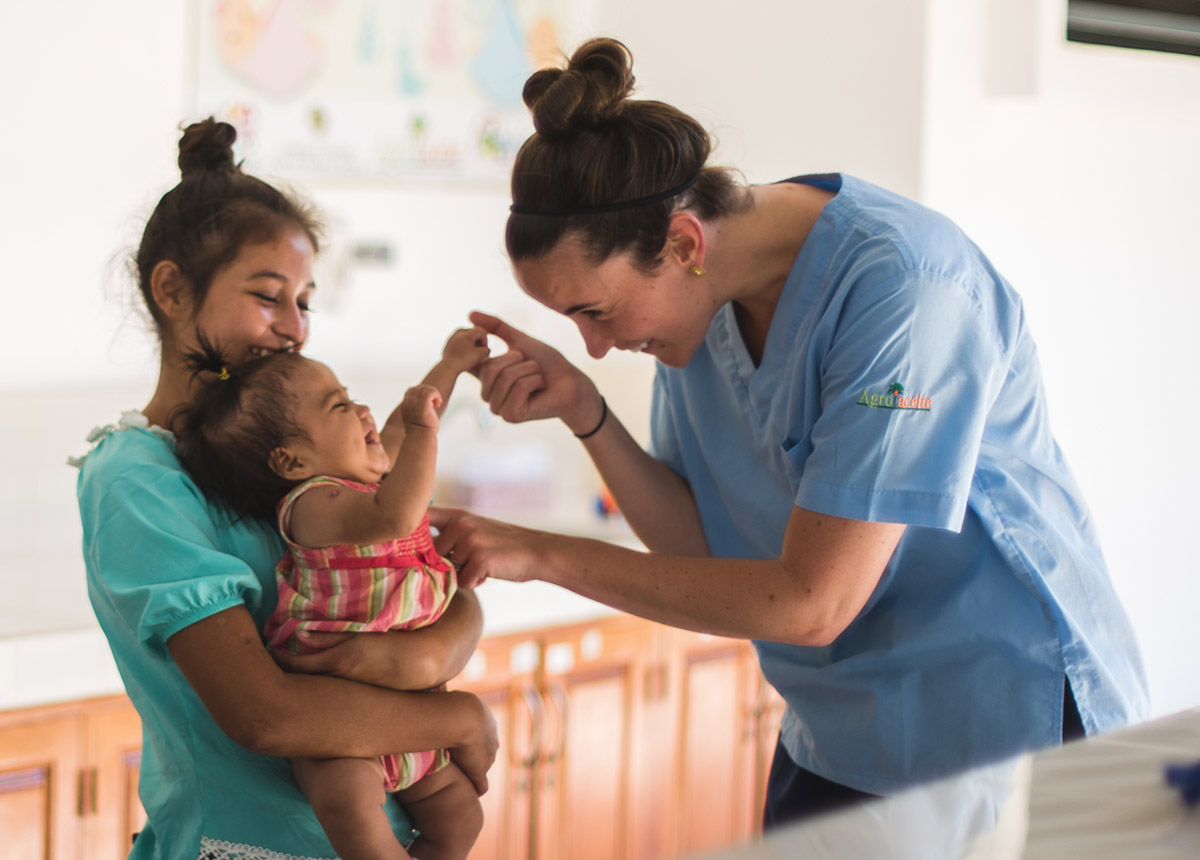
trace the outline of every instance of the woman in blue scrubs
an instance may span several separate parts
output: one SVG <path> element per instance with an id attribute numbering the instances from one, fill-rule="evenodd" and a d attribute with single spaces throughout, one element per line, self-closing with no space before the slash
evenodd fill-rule
<path id="1" fill-rule="evenodd" d="M 481 373 L 483 396 L 509 422 L 556 417 L 579 437 L 647 552 L 497 523 L 459 511 L 434 511 L 441 549 L 463 566 L 462 579 L 546 580 L 630 613 L 675 626 L 755 641 L 763 672 L 787 701 L 764 817 L 768 826 L 1076 736 L 1101 732 L 1147 716 L 1145 680 L 1131 626 L 1112 587 L 1088 510 L 1050 430 L 1038 361 L 1019 296 L 964 233 L 944 216 L 852 176 L 830 173 L 746 188 L 724 169 L 707 165 L 710 137 L 694 119 L 667 104 L 632 99 L 631 58 L 622 44 L 601 38 L 580 46 L 566 69 L 540 70 L 524 86 L 536 129 L 515 160 L 506 242 L 517 280 L 530 297 L 575 321 L 593 358 L 616 347 L 656 358 L 650 451 L 636 444 L 590 379 L 553 349 L 487 314 L 471 317 L 509 345 Z"/>

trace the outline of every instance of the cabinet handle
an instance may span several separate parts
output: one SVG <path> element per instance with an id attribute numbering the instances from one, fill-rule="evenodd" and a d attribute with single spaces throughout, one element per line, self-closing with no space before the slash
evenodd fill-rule
<path id="1" fill-rule="evenodd" d="M 526 685 L 522 690 L 521 695 L 529 710 L 531 721 L 530 744 L 528 753 L 519 754 L 514 747 L 513 754 L 515 764 L 524 768 L 532 768 L 537 762 L 540 752 L 544 707 L 542 697 L 533 685 Z"/>
<path id="2" fill-rule="evenodd" d="M 97 797 L 98 767 L 82 768 L 77 772 L 77 804 L 76 808 L 77 816 L 81 818 L 97 812 Z"/>
<path id="3" fill-rule="evenodd" d="M 743 737 L 747 739 L 753 739 L 760 733 L 762 722 L 766 712 L 767 700 L 765 682 L 759 677 L 754 700 L 746 712 Z"/>
<path id="4" fill-rule="evenodd" d="M 570 699 L 566 689 L 561 683 L 551 682 L 546 691 L 554 704 L 557 717 L 557 730 L 554 744 L 546 753 L 545 761 L 549 764 L 554 762 L 561 758 L 564 752 L 567 740 L 569 721 Z"/>

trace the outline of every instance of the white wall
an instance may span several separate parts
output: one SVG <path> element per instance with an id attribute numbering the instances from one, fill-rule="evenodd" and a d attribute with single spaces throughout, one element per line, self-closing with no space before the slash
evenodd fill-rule
<path id="1" fill-rule="evenodd" d="M 600 0 L 596 32 L 619 36 L 632 48 L 642 96 L 673 101 L 711 126 L 719 137 L 718 158 L 762 182 L 810 171 L 845 170 L 918 197 L 960 220 L 1024 294 L 1042 353 L 1057 432 L 1099 519 L 1113 573 L 1142 637 L 1158 713 L 1200 703 L 1200 654 L 1171 644 L 1187 637 L 1200 596 L 1200 563 L 1188 544 L 1200 465 L 1193 440 L 1198 408 L 1189 393 L 1188 330 L 1197 314 L 1196 208 L 1200 59 L 1063 44 L 1063 0 L 863 0 L 727 3 L 669 0 Z M 0 319 L 0 397 L 6 420 L 0 443 L 0 538 L 9 549 L 0 576 L 30 569 L 12 559 L 25 553 L 58 552 L 57 576 L 79 576 L 71 474 L 61 459 L 81 449 L 84 432 L 149 394 L 151 353 L 136 321 L 122 324 L 127 283 L 113 271 L 113 254 L 133 247 L 144 215 L 177 178 L 173 162 L 178 122 L 189 118 L 188 3 L 143 0 L 106 4 L 59 1 L 0 4 L 0 95 L 6 108 L 0 153 L 0 255 L 5 264 L 6 312 Z M 356 238 L 394 242 L 398 262 L 388 270 L 348 270 L 317 319 L 312 349 L 336 364 L 359 390 L 387 398 L 391 378 L 406 379 L 472 305 L 497 310 L 581 357 L 571 325 L 541 312 L 512 287 L 498 235 L 507 202 L 504 188 L 310 188 L 331 218 L 334 254 Z M 594 366 L 636 433 L 644 432 L 649 363 L 623 357 Z M 77 415 L 62 407 L 84 384 L 115 389 L 111 410 L 98 415 L 93 400 Z M 417 303 L 429 325 L 398 343 L 390 313 Z M 42 390 L 60 403 L 42 411 L 28 392 Z M 0 608 L 0 630 L 30 621 Z"/>
<path id="2" fill-rule="evenodd" d="M 1065 43 L 1065 0 L 930 0 L 922 198 L 961 222 L 1023 294 L 1041 355 L 1056 433 L 1094 511 L 1114 579 L 1139 632 L 1149 672 L 1154 710 L 1161 714 L 1200 703 L 1200 649 L 1185 646 L 1200 602 L 1200 559 L 1192 541 L 1198 514 L 1200 400 L 1192 395 L 1196 319 L 1200 306 L 1200 57 Z M 1009 27 L 997 38 L 996 16 L 1007 16 Z M 996 53 L 1003 54 L 1005 74 L 994 71 Z"/>

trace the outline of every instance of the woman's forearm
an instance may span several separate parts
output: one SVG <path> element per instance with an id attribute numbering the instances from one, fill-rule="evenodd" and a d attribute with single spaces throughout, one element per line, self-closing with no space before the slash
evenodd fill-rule
<path id="1" fill-rule="evenodd" d="M 263 754 L 290 757 L 376 756 L 394 752 L 410 752 L 459 746 L 468 742 L 478 723 L 473 697 L 440 692 L 407 692 L 390 690 L 330 676 L 283 675 L 274 706 L 263 710 L 261 719 L 256 721 L 242 744 L 249 749 Z"/>
<path id="2" fill-rule="evenodd" d="M 214 614 L 181 630 L 167 642 L 173 659 L 221 729 L 236 742 L 257 753 L 286 756 L 365 756 L 443 748 L 458 749 L 466 761 L 480 763 L 494 753 L 494 723 L 485 706 L 473 695 L 462 693 L 403 693 L 327 675 L 294 674 L 283 671 L 265 649 L 249 611 L 240 606 Z"/>
<path id="3" fill-rule="evenodd" d="M 465 582 L 478 582 L 489 577 L 517 581 L 544 580 L 626 612 L 672 626 L 736 638 L 748 638 L 817 647 L 828 645 L 856 618 L 875 589 L 904 531 L 904 525 L 859 521 L 793 508 L 778 559 L 702 558 L 637 551 L 596 540 L 532 530 L 450 509 L 434 509 L 430 516 L 439 529 L 439 549 L 463 559 L 462 577 Z"/>
<path id="4" fill-rule="evenodd" d="M 546 534 L 540 547 L 542 579 L 607 605 L 665 625 L 733 638 L 766 639 L 812 645 L 823 623 L 818 600 L 806 600 L 777 560 L 715 559 L 641 552 L 603 542 L 571 536 Z"/>
<path id="5" fill-rule="evenodd" d="M 283 675 L 286 680 L 267 721 L 257 724 L 246 747 L 261 754 L 295 758 L 372 757 L 391 753 L 446 749 L 482 795 L 487 789 L 487 775 L 499 747 L 495 718 L 478 697 L 462 691 L 413 693 L 393 691 L 328 676 Z"/>
<path id="6" fill-rule="evenodd" d="M 615 414 L 609 411 L 601 429 L 583 443 L 622 514 L 640 540 L 653 552 L 686 556 L 707 556 L 709 551 L 696 505 L 689 487 L 675 472 L 646 453 L 631 436 Z"/>
<path id="7" fill-rule="evenodd" d="M 691 558 L 642 553 L 603 543 L 553 535 L 541 540 L 547 580 L 627 612 L 674 626 L 733 637 L 773 641 L 811 647 L 830 645 L 854 620 L 872 595 L 904 532 L 903 524 L 869 522 L 831 516 L 793 507 L 778 558 L 762 560 L 738 558 Z"/>

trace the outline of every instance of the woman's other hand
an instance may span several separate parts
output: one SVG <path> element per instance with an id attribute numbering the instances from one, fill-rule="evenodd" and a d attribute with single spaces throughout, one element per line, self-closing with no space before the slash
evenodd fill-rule
<path id="1" fill-rule="evenodd" d="M 428 694 L 462 699 L 455 702 L 455 713 L 468 712 L 472 718 L 463 724 L 467 730 L 463 733 L 461 742 L 447 746 L 451 758 L 471 781 L 479 795 L 483 795 L 488 789 L 487 773 L 494 762 L 499 746 L 497 724 L 494 716 L 488 707 L 475 695 L 461 691 Z"/>
<path id="2" fill-rule="evenodd" d="M 435 544 L 439 554 L 451 559 L 457 568 L 459 587 L 472 589 L 488 577 L 517 582 L 539 579 L 542 568 L 537 561 L 543 556 L 539 546 L 555 537 L 550 534 L 486 518 L 458 509 L 431 506 L 429 510 L 430 525 L 437 529 Z"/>
<path id="3" fill-rule="evenodd" d="M 555 349 L 494 317 L 478 311 L 471 313 L 470 318 L 475 325 L 505 342 L 509 350 L 482 363 L 478 374 L 481 385 L 481 397 L 489 404 L 491 411 L 511 423 L 559 417 L 576 434 L 588 432 L 598 422 L 601 407 L 599 394 L 591 380 Z"/>

